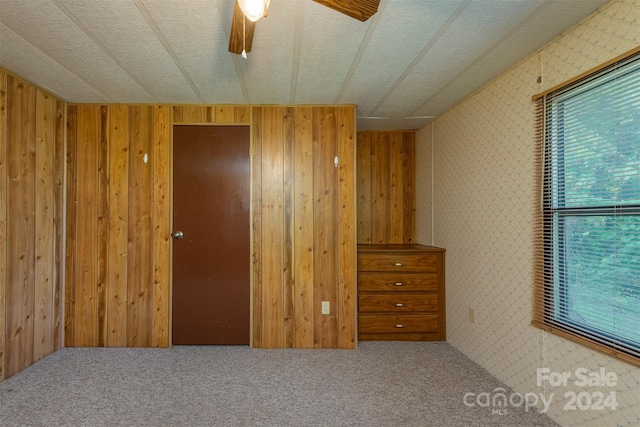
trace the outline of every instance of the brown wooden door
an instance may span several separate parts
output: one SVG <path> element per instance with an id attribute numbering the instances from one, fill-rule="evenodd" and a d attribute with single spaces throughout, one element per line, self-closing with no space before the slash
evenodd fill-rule
<path id="1" fill-rule="evenodd" d="M 183 232 L 183 239 L 174 238 L 173 261 L 173 344 L 249 344 L 250 323 L 249 292 L 250 264 L 250 236 L 249 203 L 250 185 L 249 156 L 249 126 L 174 126 L 173 163 L 173 230 Z"/>

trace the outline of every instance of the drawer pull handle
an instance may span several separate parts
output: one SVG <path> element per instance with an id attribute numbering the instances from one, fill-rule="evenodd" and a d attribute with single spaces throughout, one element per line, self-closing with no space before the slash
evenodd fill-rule
<path id="1" fill-rule="evenodd" d="M 403 286 L 403 282 L 397 282 L 393 285 L 398 286 Z"/>
<path id="2" fill-rule="evenodd" d="M 402 307 L 405 305 L 402 303 L 398 303 L 394 304 L 396 307 Z"/>
<path id="3" fill-rule="evenodd" d="M 397 267 L 403 266 L 403 264 L 398 262 L 394 263 L 394 266 L 399 266 Z"/>
<path id="4" fill-rule="evenodd" d="M 395 327 L 398 328 L 404 328 L 404 325 L 402 324 L 396 324 Z"/>

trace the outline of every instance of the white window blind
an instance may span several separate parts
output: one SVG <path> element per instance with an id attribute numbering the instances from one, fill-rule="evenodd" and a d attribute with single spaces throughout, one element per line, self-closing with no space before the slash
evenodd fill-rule
<path id="1" fill-rule="evenodd" d="M 640 364 L 640 53 L 635 53 L 565 86 L 540 96 L 538 100 L 538 125 L 541 138 L 540 155 L 542 178 L 540 185 L 541 199 L 537 234 L 539 255 L 533 324 Z"/>

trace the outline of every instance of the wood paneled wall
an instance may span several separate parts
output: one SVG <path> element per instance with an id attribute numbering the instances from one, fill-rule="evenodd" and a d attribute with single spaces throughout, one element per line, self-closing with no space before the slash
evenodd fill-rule
<path id="1" fill-rule="evenodd" d="M 355 348 L 356 341 L 355 106 L 299 107 L 197 106 L 107 106 L 69 105 L 67 125 L 67 231 L 66 344 L 72 346 L 169 346 L 170 248 L 170 124 L 229 124 L 250 125 L 252 134 L 252 346 L 266 348 Z M 321 301 L 330 301 L 330 315 L 321 315 Z M 148 152 L 148 165 L 141 160 Z M 338 167 L 333 166 L 336 155 L 339 159 Z"/>
<path id="2" fill-rule="evenodd" d="M 354 348 L 356 344 L 356 293 L 355 106 L 290 107 L 69 105 L 0 69 L 0 381 L 63 346 L 99 346 L 164 347 L 170 345 L 170 312 L 171 130 L 174 123 L 250 124 L 252 131 L 252 346 L 268 348 Z M 330 315 L 321 315 L 321 300 L 330 302 Z"/>
<path id="3" fill-rule="evenodd" d="M 92 346 L 165 347 L 169 345 L 170 317 L 170 190 L 171 108 L 167 106 L 123 106 L 69 105 L 67 110 L 67 169 L 65 343 L 69 346 Z"/>
<path id="4" fill-rule="evenodd" d="M 64 146 L 64 103 L 36 87 L 0 69 L 0 380 L 13 375 L 62 346 L 62 286 Z"/>
<path id="5" fill-rule="evenodd" d="M 351 106 L 323 107 L 254 107 L 252 114 L 252 244 L 253 284 L 252 307 L 253 313 L 252 342 L 254 347 L 271 348 L 352 348 L 356 347 L 355 140 L 355 108 Z M 321 301 L 330 302 L 330 315 L 321 314 Z M 333 164 L 337 155 L 338 165 Z"/>
<path id="6" fill-rule="evenodd" d="M 358 227 L 357 242 L 364 244 L 410 243 L 415 240 L 416 219 L 415 210 L 415 131 L 359 131 L 357 135 L 357 221 Z"/>

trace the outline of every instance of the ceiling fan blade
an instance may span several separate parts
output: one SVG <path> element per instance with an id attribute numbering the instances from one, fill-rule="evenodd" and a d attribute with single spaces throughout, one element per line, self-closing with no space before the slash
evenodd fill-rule
<path id="1" fill-rule="evenodd" d="M 228 49 L 230 53 L 240 54 L 242 53 L 243 47 L 247 53 L 251 52 L 256 23 L 245 18 L 236 0 L 235 3 L 232 21 L 229 40 L 229 45 Z M 245 28 L 243 32 L 243 20 Z"/>
<path id="2" fill-rule="evenodd" d="M 364 22 L 377 12 L 380 0 L 312 0 L 346 15 Z"/>

